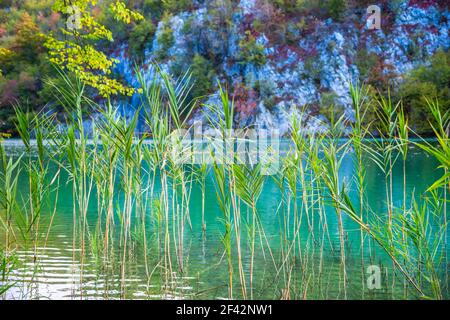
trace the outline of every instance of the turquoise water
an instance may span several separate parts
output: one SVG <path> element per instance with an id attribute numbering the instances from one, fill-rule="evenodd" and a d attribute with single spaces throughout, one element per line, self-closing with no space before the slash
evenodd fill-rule
<path id="1" fill-rule="evenodd" d="M 51 210 L 55 200 L 56 190 L 51 196 L 52 202 L 42 214 L 36 236 L 37 242 L 17 240 L 17 250 L 18 264 L 10 278 L 16 285 L 5 294 L 8 299 L 113 299 L 117 298 L 138 299 L 220 299 L 229 297 L 228 284 L 229 278 L 228 267 L 221 238 L 224 231 L 223 217 L 217 202 L 213 177 L 210 173 L 206 183 L 205 204 L 205 216 L 206 232 L 202 232 L 202 194 L 199 186 L 193 183 L 189 209 L 189 220 L 185 225 L 182 243 L 178 243 L 183 249 L 183 271 L 175 267 L 176 255 L 172 255 L 174 266 L 169 277 L 162 266 L 162 233 L 152 213 L 152 202 L 148 201 L 145 229 L 138 223 L 139 219 L 133 218 L 130 245 L 126 254 L 125 267 L 122 263 L 122 249 L 120 239 L 120 219 L 116 214 L 114 227 L 116 231 L 113 248 L 107 258 L 99 252 L 99 237 L 97 227 L 103 223 L 103 218 L 99 217 L 95 192 L 92 196 L 87 216 L 86 251 L 82 252 L 80 244 L 80 227 L 74 228 L 72 187 L 66 174 L 62 174 L 56 211 Z M 363 237 L 364 247 L 361 251 L 361 233 L 359 227 L 347 216 L 343 216 L 345 234 L 347 283 L 344 287 L 340 261 L 338 223 L 336 212 L 328 207 L 322 216 L 317 207 L 311 206 L 309 215 L 303 214 L 293 253 L 287 262 L 283 257 L 292 245 L 291 241 L 295 232 L 293 210 L 288 214 L 280 190 L 274 182 L 273 177 L 267 176 L 257 207 L 265 235 L 260 232 L 256 234 L 253 279 L 253 298 L 276 299 L 284 298 L 297 299 L 389 299 L 418 298 L 417 293 L 411 289 L 404 295 L 404 278 L 394 269 L 391 261 L 378 244 L 367 236 Z M 442 175 L 435 160 L 417 148 L 411 145 L 406 166 L 408 204 L 413 196 L 420 200 L 426 189 Z M 370 216 L 386 217 L 385 176 L 374 163 L 366 158 L 366 192 L 371 210 Z M 251 222 L 251 212 L 242 204 L 242 265 L 247 286 L 250 278 L 251 248 L 245 222 Z M 400 159 L 393 168 L 393 201 L 395 206 L 401 208 L 403 204 L 403 168 Z M 233 298 L 242 298 L 237 261 L 236 238 L 233 237 L 232 253 L 233 257 Z M 378 266 L 382 272 L 381 288 L 373 290 L 367 287 L 367 267 L 373 265 Z M 342 180 L 351 184 L 356 169 L 350 153 L 343 163 L 340 172 Z M 18 191 L 26 198 L 27 188 L 26 178 L 22 177 Z M 10 155 L 21 151 L 19 147 L 8 147 Z M 170 238 L 173 248 L 180 239 L 171 234 Z M 350 193 L 356 201 L 357 192 L 354 186 Z M 285 143 L 282 148 L 285 152 L 290 147 Z M 301 195 L 297 207 L 302 208 Z M 322 226 L 325 218 L 327 225 L 327 230 Z M 117 204 L 122 203 L 120 195 Z M 449 267 L 443 262 L 444 269 Z M 157 194 L 159 186 L 155 184 Z"/>

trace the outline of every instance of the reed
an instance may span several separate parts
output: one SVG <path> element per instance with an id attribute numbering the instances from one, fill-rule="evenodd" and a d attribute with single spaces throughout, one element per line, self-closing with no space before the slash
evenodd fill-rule
<path id="1" fill-rule="evenodd" d="M 442 190 L 441 202 L 442 201 L 441 219 L 444 230 L 444 242 L 445 262 L 448 266 L 448 237 L 447 196 L 450 189 L 450 170 L 449 172 L 450 158 L 449 131 L 450 121 L 450 116 L 449 112 L 442 112 L 441 107 L 438 100 L 426 98 L 426 102 L 435 122 L 430 123 L 437 140 L 437 146 L 430 143 L 424 140 L 416 145 L 432 156 L 437 159 L 443 172 L 443 176 L 430 186 L 428 190 L 430 193 L 440 189 Z M 447 295 L 449 289 L 448 280 L 445 287 Z M 445 268 L 445 277 L 448 279 L 448 268 Z M 433 199 L 438 200 L 435 195 Z"/>
<path id="2" fill-rule="evenodd" d="M 356 171 L 356 177 L 355 177 L 359 201 L 359 212 L 361 220 L 364 220 L 365 205 L 364 201 L 365 193 L 366 167 L 364 161 L 364 141 L 367 135 L 368 128 L 364 128 L 365 117 L 366 113 L 370 106 L 367 106 L 368 89 L 363 85 L 356 85 L 350 84 L 350 93 L 352 100 L 354 115 L 354 121 L 352 124 L 352 133 L 350 137 L 354 150 L 354 160 Z M 364 232 L 363 228 L 360 228 L 360 240 L 361 262 L 361 278 L 362 286 L 364 287 L 365 278 L 364 273 L 365 269 L 364 258 Z"/>
<path id="3" fill-rule="evenodd" d="M 231 139 L 230 133 L 234 126 L 234 100 L 230 100 L 227 90 L 225 90 L 219 85 L 222 108 L 215 108 L 211 106 L 206 106 L 211 110 L 216 112 L 217 120 L 209 117 L 209 121 L 214 127 L 218 128 L 220 135 L 219 139 L 211 141 L 211 156 L 213 160 L 213 173 L 215 180 L 216 197 L 221 211 L 223 215 L 224 232 L 221 240 L 224 247 L 228 265 L 228 278 L 229 276 L 228 290 L 229 298 L 233 298 L 233 270 L 232 247 L 232 196 L 229 188 L 231 187 L 230 168 L 226 164 L 224 154 L 219 152 L 217 155 L 215 150 L 221 150 L 226 144 L 227 139 Z M 244 279 L 241 275 L 240 279 L 243 295 L 246 296 L 246 288 Z M 242 276 L 242 259 L 239 259 L 239 269 Z"/>
<path id="4" fill-rule="evenodd" d="M 79 265 L 73 285 L 73 296 L 86 298 L 90 274 L 87 269 L 93 264 L 105 277 L 105 298 L 117 290 L 114 297 L 129 298 L 137 289 L 130 284 L 141 267 L 145 275 L 144 294 L 148 297 L 176 298 L 217 297 L 227 292 L 227 298 L 257 299 L 263 297 L 289 299 L 330 298 L 344 298 L 365 297 L 364 277 L 367 254 L 372 260 L 375 249 L 384 251 L 392 263 L 392 268 L 404 278 L 403 297 L 441 299 L 448 297 L 447 217 L 450 153 L 448 138 L 449 117 L 434 100 L 427 100 L 433 119 L 431 124 L 437 139 L 436 143 L 423 139 L 416 143 L 410 139 L 411 129 L 403 106 L 380 94 L 373 100 L 366 86 L 349 84 L 355 119 L 332 118 L 327 132 L 309 134 L 305 125 L 308 115 L 305 109 L 289 119 L 288 152 L 282 159 L 280 168 L 268 179 L 263 173 L 265 164 L 253 162 L 235 151 L 239 145 L 255 143 L 255 137 L 248 136 L 237 142 L 231 132 L 235 127 L 235 104 L 231 94 L 219 84 L 219 105 L 206 106 L 205 117 L 218 136 L 208 139 L 210 164 L 188 165 L 193 156 L 191 148 L 183 143 L 190 129 L 187 121 L 198 101 L 190 95 L 193 84 L 189 70 L 177 80 L 154 65 L 154 78 L 147 78 L 139 68 L 135 69 L 140 88 L 140 105 L 131 117 L 122 115 L 114 101 L 101 106 L 87 97 L 87 92 L 81 81 L 60 71 L 61 82 L 49 82 L 65 112 L 66 120 L 62 123 L 54 116 L 43 113 L 33 115 L 16 106 L 17 130 L 25 148 L 18 156 L 8 155 L 1 142 L 0 195 L 0 215 L 2 243 L 0 254 L 0 296 L 16 284 L 11 271 L 17 267 L 17 250 L 31 247 L 36 261 L 33 272 L 39 273 L 39 256 L 43 253 L 56 215 L 59 193 L 69 188 L 72 201 L 72 264 Z M 408 185 L 409 147 L 418 146 L 438 161 L 443 174 L 427 191 L 416 196 Z M 376 209 L 369 199 L 369 169 L 382 174 L 385 201 Z M 354 230 L 359 234 L 359 256 L 361 260 L 361 289 L 354 289 L 354 251 L 349 234 Z M 220 240 L 218 251 L 205 247 L 200 256 L 204 260 L 201 270 L 192 265 L 199 255 L 191 249 L 198 237 L 204 243 Z M 261 208 L 266 186 L 277 197 L 273 217 L 264 217 Z M 402 204 L 394 202 L 395 168 L 398 158 L 402 163 Z M 210 212 L 209 200 L 219 208 L 220 236 L 206 225 Z M 210 289 L 203 278 L 217 272 L 218 285 Z M 377 120 L 367 125 L 366 111 L 375 105 Z M 202 206 L 193 214 L 193 195 L 199 189 Z M 267 221 L 279 221 L 279 234 L 269 234 Z M 216 270 L 226 260 L 226 279 L 221 279 Z M 138 122 L 143 119 L 149 133 L 138 134 Z M 351 173 L 345 172 L 344 162 L 350 157 L 353 162 Z M 216 199 L 208 199 L 210 184 Z M 349 139 L 344 139 L 343 130 L 350 129 Z M 59 183 L 64 174 L 68 176 L 68 183 Z M 87 116 L 92 124 L 88 129 L 85 122 Z M 397 293 L 392 282 L 392 298 Z M 43 222 L 49 212 L 49 225 Z M 89 115 L 89 111 L 95 111 L 95 117 Z"/>
<path id="5" fill-rule="evenodd" d="M 256 165 L 252 168 L 246 165 L 235 164 L 237 165 L 233 165 L 233 171 L 236 181 L 236 191 L 238 196 L 251 210 L 251 221 L 249 224 L 249 232 L 251 256 L 250 261 L 250 268 L 249 272 L 250 276 L 250 298 L 253 299 L 253 291 L 254 293 L 253 281 L 254 273 L 253 275 L 255 251 L 256 229 L 262 229 L 262 224 L 258 216 L 257 209 L 257 203 L 262 191 L 264 183 L 264 177 L 261 173 L 261 164 Z"/>
<path id="6" fill-rule="evenodd" d="M 348 147 L 348 143 L 341 144 L 339 143 L 340 133 L 341 132 L 340 127 L 344 118 L 342 116 L 333 124 L 328 139 L 324 141 L 323 148 L 324 157 L 321 166 L 323 173 L 323 181 L 331 197 L 331 202 L 336 212 L 338 219 L 338 228 L 340 248 L 340 257 L 343 287 L 344 291 L 344 298 L 347 299 L 347 274 L 345 248 L 345 234 L 342 216 L 342 211 L 339 205 L 339 200 L 341 196 L 341 180 L 339 175 L 339 171 L 343 160 L 346 154 Z"/>

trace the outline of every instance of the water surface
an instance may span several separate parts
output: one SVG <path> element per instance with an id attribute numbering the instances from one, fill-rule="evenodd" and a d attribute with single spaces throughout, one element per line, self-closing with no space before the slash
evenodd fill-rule
<path id="1" fill-rule="evenodd" d="M 161 270 L 160 231 L 149 207 L 144 237 L 142 228 L 138 223 L 133 223 L 131 234 L 133 242 L 127 255 L 124 279 L 121 273 L 121 260 L 120 234 L 117 230 L 115 248 L 107 258 L 98 252 L 97 228 L 99 220 L 94 191 L 87 217 L 88 221 L 85 253 L 80 248 L 80 228 L 74 228 L 72 187 L 66 174 L 62 174 L 55 215 L 50 204 L 42 213 L 39 228 L 36 232 L 37 244 L 18 239 L 19 246 L 17 250 L 18 264 L 10 279 L 16 285 L 5 296 L 9 299 L 112 299 L 118 298 L 139 299 L 219 299 L 228 297 L 228 268 L 221 239 L 224 228 L 221 211 L 217 203 L 214 184 L 211 175 L 206 183 L 205 206 L 206 234 L 202 233 L 202 196 L 199 186 L 193 186 L 190 202 L 190 225 L 186 224 L 183 243 L 184 261 L 184 271 L 172 270 L 169 288 Z M 309 216 L 304 216 L 294 263 L 289 264 L 290 271 L 277 272 L 267 248 L 269 244 L 278 266 L 287 247 L 282 235 L 287 224 L 292 231 L 293 218 L 281 210 L 281 193 L 271 177 L 267 177 L 258 205 L 258 211 L 267 239 L 257 236 L 254 269 L 254 298 L 281 299 L 287 282 L 291 285 L 290 299 L 344 299 L 339 251 L 339 238 L 336 212 L 330 209 L 325 212 L 329 232 L 323 232 L 317 211 Z M 403 299 L 403 279 L 392 267 L 392 263 L 382 249 L 368 237 L 364 236 L 364 247 L 361 251 L 360 228 L 344 215 L 348 281 L 346 297 L 352 299 Z M 419 198 L 430 185 L 441 176 L 437 162 L 418 148 L 411 146 L 406 164 L 408 203 L 414 195 Z M 366 189 L 369 203 L 375 215 L 386 216 L 385 176 L 375 164 L 367 159 Z M 401 208 L 403 201 L 403 165 L 399 160 L 393 170 L 393 200 L 395 205 Z M 380 266 L 383 271 L 382 289 L 377 290 L 367 288 L 367 268 L 370 264 Z M 250 261 L 250 247 L 247 241 L 248 230 L 244 227 L 242 244 L 243 250 L 243 266 L 248 282 Z M 350 155 L 343 162 L 340 173 L 343 180 L 351 181 L 355 171 L 354 162 Z M 234 268 L 234 296 L 240 298 L 239 276 L 236 262 Z M 26 198 L 28 186 L 25 178 L 20 181 L 19 192 Z M 22 148 L 10 143 L 7 149 L 10 154 L 18 154 Z M 242 213 L 245 221 L 251 221 L 250 211 L 243 205 Z M 147 242 L 147 260 L 144 256 L 144 238 Z M 116 215 L 114 228 L 118 230 L 120 223 Z M 282 147 L 284 154 L 289 146 L 285 143 Z M 356 198 L 357 191 L 353 188 L 351 195 Z M 408 298 L 416 298 L 413 292 Z M 292 238 L 292 232 L 287 236 Z"/>

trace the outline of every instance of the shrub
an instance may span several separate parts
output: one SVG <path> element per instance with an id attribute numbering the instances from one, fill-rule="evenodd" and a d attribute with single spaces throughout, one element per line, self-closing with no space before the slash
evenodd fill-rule
<path id="1" fill-rule="evenodd" d="M 322 62 L 314 56 L 309 56 L 305 58 L 304 63 L 305 74 L 304 75 L 306 78 L 310 78 L 315 84 L 319 85 L 321 80 L 321 74 L 323 66 Z"/>
<path id="2" fill-rule="evenodd" d="M 176 13 L 190 9 L 193 5 L 193 1 L 191 0 L 164 0 L 162 1 L 163 5 L 163 8 L 171 14 Z"/>
<path id="3" fill-rule="evenodd" d="M 165 59 L 167 56 L 167 51 L 174 45 L 175 41 L 172 28 L 171 27 L 169 22 L 170 20 L 170 15 L 167 15 L 163 20 L 163 26 L 161 31 L 158 35 L 157 41 L 160 46 L 160 47 L 156 53 L 158 59 Z"/>
<path id="4" fill-rule="evenodd" d="M 344 111 L 344 107 L 338 102 L 338 97 L 336 93 L 334 92 L 326 92 L 322 93 L 319 105 L 319 114 L 323 115 L 331 122 L 338 119 L 342 115 Z"/>
<path id="5" fill-rule="evenodd" d="M 191 94 L 194 97 L 200 97 L 205 95 L 209 93 L 213 79 L 215 75 L 215 72 L 210 61 L 209 61 L 201 55 L 197 54 L 193 57 L 191 67 L 192 77 L 195 82 Z"/>
<path id="6" fill-rule="evenodd" d="M 308 1 L 302 0 L 274 0 L 274 5 L 285 13 L 288 14 L 293 14 L 298 13 L 309 6 Z"/>
<path id="7" fill-rule="evenodd" d="M 144 0 L 143 7 L 143 9 L 146 15 L 150 15 L 153 19 L 159 20 L 161 18 L 164 9 L 162 4 L 162 0 Z"/>
<path id="8" fill-rule="evenodd" d="M 276 87 L 274 83 L 265 79 L 256 80 L 253 88 L 264 103 L 264 105 L 268 110 L 272 110 L 277 103 L 276 91 Z"/>
<path id="9" fill-rule="evenodd" d="M 256 66 L 260 66 L 266 64 L 266 57 L 264 51 L 264 47 L 262 44 L 258 44 L 255 37 L 251 33 L 250 31 L 246 31 L 245 38 L 239 41 L 240 53 L 239 62 L 242 64 L 253 64 Z"/>
<path id="10" fill-rule="evenodd" d="M 185 20 L 182 29 L 182 33 L 188 35 L 190 34 L 192 30 L 193 16 L 190 16 L 189 18 Z"/>
<path id="11" fill-rule="evenodd" d="M 450 109 L 450 91 L 449 87 L 450 83 L 450 59 L 449 54 L 439 49 L 430 60 L 429 65 L 421 65 L 410 73 L 400 87 L 397 94 L 397 98 L 402 100 L 409 114 L 410 122 L 417 133 L 422 134 L 432 133 L 429 123 L 432 119 L 431 115 L 427 107 L 424 97 L 440 99 L 439 100 L 443 113 Z"/>
<path id="12" fill-rule="evenodd" d="M 329 0 L 324 3 L 324 6 L 327 11 L 328 15 L 336 21 L 340 21 L 342 18 L 347 6 L 347 1 L 345 0 Z"/>
<path id="13" fill-rule="evenodd" d="M 377 54 L 376 54 L 372 52 L 368 52 L 365 48 L 363 49 L 358 50 L 355 63 L 359 71 L 359 78 L 361 82 L 363 82 L 367 80 L 375 67 L 379 58 L 378 58 Z"/>
<path id="14" fill-rule="evenodd" d="M 142 57 L 146 48 L 151 41 L 154 35 L 155 31 L 155 27 L 152 22 L 148 20 L 135 25 L 130 32 L 129 39 L 129 45 L 130 53 L 137 56 Z"/>

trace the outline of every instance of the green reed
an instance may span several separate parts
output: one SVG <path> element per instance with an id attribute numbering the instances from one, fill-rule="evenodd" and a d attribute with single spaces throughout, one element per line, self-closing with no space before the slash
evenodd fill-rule
<path id="1" fill-rule="evenodd" d="M 369 108 L 367 105 L 368 101 L 368 89 L 363 85 L 356 85 L 350 84 L 350 92 L 354 114 L 354 121 L 351 126 L 352 128 L 352 132 L 350 136 L 354 150 L 354 161 L 356 169 L 356 177 L 355 177 L 359 201 L 359 209 L 360 219 L 363 220 L 365 211 L 365 193 L 366 167 L 364 161 L 364 140 L 367 135 L 367 128 L 364 127 L 365 117 L 366 113 Z M 360 228 L 360 239 L 361 261 L 361 280 L 363 287 L 365 282 L 364 271 L 364 232 L 363 228 Z"/>
<path id="2" fill-rule="evenodd" d="M 340 145 L 338 140 L 341 136 L 341 125 L 343 120 L 343 116 L 333 123 L 330 132 L 330 136 L 324 141 L 323 148 L 324 157 L 321 163 L 321 167 L 323 172 L 323 181 L 331 197 L 331 202 L 336 212 L 338 219 L 338 228 L 340 248 L 340 257 L 342 276 L 342 280 L 345 299 L 347 296 L 347 273 L 346 264 L 344 227 L 342 217 L 342 211 L 337 200 L 341 198 L 341 179 L 339 175 L 340 168 L 347 151 L 348 145 L 344 144 Z"/>
<path id="3" fill-rule="evenodd" d="M 17 128 L 25 147 L 22 157 L 8 157 L 1 146 L 1 220 L 5 243 L 0 255 L 2 279 L 0 295 L 10 288 L 7 279 L 15 264 L 15 251 L 18 247 L 17 230 L 31 241 L 38 256 L 41 217 L 47 208 L 43 205 L 65 185 L 60 183 L 61 171 L 68 174 L 73 200 L 73 263 L 79 263 L 79 294 L 84 297 L 85 267 L 93 256 L 105 273 L 118 274 L 121 299 L 129 297 L 127 280 L 138 257 L 142 255 L 147 283 L 146 294 L 163 293 L 162 297 L 201 297 L 202 291 L 189 295 L 179 288 L 187 282 L 198 281 L 212 266 L 192 276 L 187 236 L 194 233 L 196 221 L 191 221 L 193 188 L 201 189 L 201 231 L 203 240 L 220 237 L 222 258 L 226 259 L 228 298 L 258 299 L 270 289 L 272 297 L 286 299 L 330 298 L 332 266 L 325 257 L 331 252 L 339 259 L 339 298 L 353 298 L 352 278 L 349 273 L 352 253 L 347 237 L 351 225 L 343 218 L 350 217 L 360 233 L 362 298 L 364 294 L 365 238 L 369 238 L 384 250 L 405 282 L 405 296 L 439 299 L 446 298 L 448 274 L 442 275 L 447 258 L 447 196 L 449 184 L 448 114 L 443 114 L 437 102 L 428 100 L 434 119 L 432 125 L 438 141 L 437 146 L 423 140 L 416 144 L 439 161 L 444 173 L 420 198 L 408 193 L 406 167 L 411 129 L 401 104 L 394 104 L 389 96 L 372 100 L 365 86 L 349 86 L 354 112 L 354 123 L 343 117 L 332 120 L 328 132 L 312 134 L 304 130 L 308 115 L 305 109 L 290 119 L 290 149 L 277 172 L 271 177 L 282 197 L 274 213 L 281 222 L 280 235 L 268 235 L 258 204 L 266 182 L 262 164 L 249 163 L 236 152 L 230 131 L 235 128 L 235 104 L 228 91 L 219 85 L 220 105 L 207 106 L 209 124 L 221 134 L 209 140 L 211 165 L 192 166 L 185 163 L 194 156 L 183 142 L 189 128 L 187 121 L 198 101 L 189 97 L 193 83 L 188 71 L 176 80 L 155 66 L 155 77 L 148 79 L 136 67 L 136 76 L 140 84 L 141 104 L 132 117 L 122 116 L 110 101 L 103 108 L 87 97 L 86 89 L 79 79 L 60 72 L 63 85 L 50 82 L 66 115 L 63 130 L 56 118 L 43 114 L 31 115 L 16 107 Z M 385 212 L 375 212 L 369 203 L 366 178 L 369 161 L 383 173 L 385 182 Z M 213 184 L 223 226 L 221 234 L 206 233 L 206 182 Z M 401 207 L 395 207 L 393 196 L 393 167 L 401 156 L 403 169 L 403 194 Z M 19 204 L 18 185 L 23 167 L 27 182 L 27 199 Z M 342 163 L 349 154 L 353 159 L 354 171 L 348 181 L 343 179 Z M 376 104 L 378 119 L 366 126 L 365 112 L 372 104 Z M 335 212 L 338 230 L 330 230 L 327 212 Z M 85 129 L 87 110 L 97 111 L 98 117 L 91 117 L 91 130 Z M 145 135 L 137 134 L 140 116 L 149 128 Z M 350 125 L 350 140 L 342 141 L 343 129 Z M 272 270 L 266 274 L 258 272 L 257 263 L 265 261 L 264 271 Z M 57 212 L 56 203 L 50 207 L 52 221 Z M 272 237 L 280 241 L 276 248 L 269 243 Z M 369 142 L 376 129 L 381 138 Z M 339 244 L 335 246 L 331 236 L 335 231 Z M 243 143 L 251 143 L 255 137 L 246 137 Z M 32 146 L 32 138 L 36 141 L 37 157 Z M 51 165 L 56 167 L 56 174 L 51 174 Z M 356 197 L 351 196 L 356 185 Z"/>
<path id="4" fill-rule="evenodd" d="M 211 156 L 213 160 L 213 173 L 215 180 L 215 188 L 217 201 L 223 216 L 224 231 L 221 241 L 224 247 L 226 257 L 228 266 L 228 279 L 229 277 L 228 290 L 229 298 L 233 298 L 233 269 L 232 246 L 232 230 L 233 226 L 232 219 L 232 206 L 233 198 L 232 193 L 233 191 L 232 186 L 233 182 L 232 178 L 231 169 L 227 164 L 224 154 L 219 152 L 216 155 L 216 150 L 221 150 L 226 144 L 226 138 L 231 139 L 230 133 L 233 128 L 234 110 L 234 99 L 230 101 L 227 91 L 222 88 L 219 83 L 220 96 L 222 105 L 220 109 L 213 106 L 206 106 L 217 115 L 217 119 L 209 118 L 209 122 L 220 131 L 220 138 L 211 141 Z M 239 255 L 238 259 L 241 287 L 243 296 L 246 297 L 246 289 L 245 280 L 243 276 L 242 259 Z M 235 228 L 238 238 L 241 230 Z M 240 242 L 238 239 L 238 251 L 240 254 Z"/>
<path id="5" fill-rule="evenodd" d="M 261 194 L 263 187 L 265 178 L 261 173 L 261 164 L 256 165 L 252 168 L 245 165 L 236 164 L 232 166 L 236 184 L 236 191 L 238 196 L 251 210 L 251 221 L 249 224 L 249 233 L 251 253 L 250 264 L 250 299 L 253 299 L 253 291 L 254 293 L 253 281 L 254 273 L 253 275 L 255 251 L 256 229 L 262 229 L 262 226 L 258 217 L 257 208 L 257 202 Z"/>
<path id="6" fill-rule="evenodd" d="M 447 204 L 448 200 L 447 196 L 450 189 L 450 170 L 449 172 L 450 158 L 449 129 L 450 123 L 450 116 L 449 112 L 443 112 L 438 100 L 426 98 L 426 102 L 431 113 L 434 121 L 430 123 L 437 139 L 438 145 L 435 146 L 426 141 L 419 143 L 418 146 L 437 159 L 440 164 L 440 168 L 444 171 L 444 175 L 429 187 L 428 191 L 433 193 L 438 190 L 442 191 L 440 198 L 433 197 L 433 199 L 442 201 L 441 221 L 445 231 L 443 236 L 444 240 L 445 264 L 448 265 L 448 245 L 447 241 L 448 235 L 448 229 Z M 447 295 L 449 288 L 448 281 L 444 285 Z M 445 278 L 448 279 L 448 268 L 445 268 Z"/>

